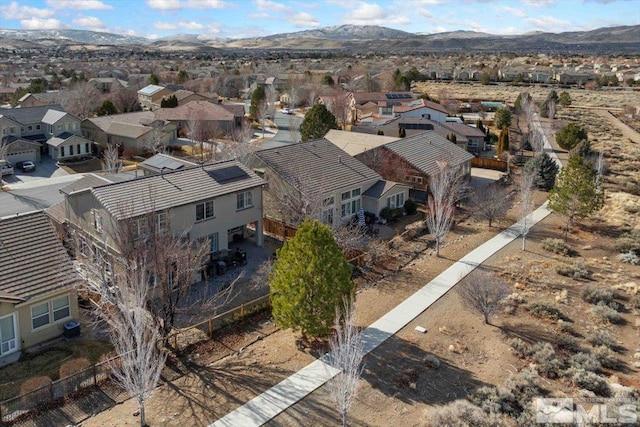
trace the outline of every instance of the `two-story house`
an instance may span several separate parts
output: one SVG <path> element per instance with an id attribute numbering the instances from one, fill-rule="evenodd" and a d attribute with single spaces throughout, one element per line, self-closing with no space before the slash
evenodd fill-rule
<path id="1" fill-rule="evenodd" d="M 78 316 L 78 307 L 75 289 L 78 279 L 75 270 L 67 253 L 55 232 L 47 216 L 40 211 L 0 219 L 0 367 L 18 359 L 22 350 L 62 335 L 64 331 L 64 324 Z"/>
<path id="2" fill-rule="evenodd" d="M 128 181 L 85 188 L 67 194 L 65 200 L 66 221 L 70 227 L 83 233 L 86 245 L 93 245 L 98 252 L 106 244 L 112 254 L 121 252 L 113 237 L 121 226 L 134 222 L 141 234 L 151 217 L 157 226 L 156 229 L 177 236 L 183 236 L 186 232 L 191 242 L 209 238 L 211 243 L 210 250 L 212 254 L 229 248 L 229 244 L 239 237 L 244 238 L 252 234 L 256 245 L 261 246 L 263 242 L 262 209 L 262 188 L 264 181 L 252 171 L 236 161 L 232 160 L 147 176 Z"/>
<path id="3" fill-rule="evenodd" d="M 249 158 L 250 167 L 264 176 L 268 184 L 265 190 L 265 214 L 273 218 L 290 223 L 294 223 L 308 216 L 314 217 L 326 224 L 337 226 L 348 222 L 362 210 L 379 215 L 384 207 L 402 207 L 408 198 L 408 186 L 385 180 L 376 172 L 325 139 L 311 141 L 258 151 Z"/>

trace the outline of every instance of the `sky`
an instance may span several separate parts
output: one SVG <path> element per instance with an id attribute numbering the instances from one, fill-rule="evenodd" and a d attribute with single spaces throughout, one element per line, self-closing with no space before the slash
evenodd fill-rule
<path id="1" fill-rule="evenodd" d="M 343 24 L 378 25 L 414 33 L 426 34 L 460 30 L 477 31 L 495 34 L 522 34 L 533 31 L 556 32 L 589 30 L 602 27 L 640 24 L 640 0 L 215 0 L 24 0 L 18 1 L 0 0 L 0 29 L 81 29 L 139 36 L 155 39 L 182 33 L 205 35 L 210 38 L 244 38 L 299 31 Z"/>

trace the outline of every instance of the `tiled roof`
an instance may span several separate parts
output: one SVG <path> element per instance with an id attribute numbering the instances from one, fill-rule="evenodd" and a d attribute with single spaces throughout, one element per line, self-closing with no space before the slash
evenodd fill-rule
<path id="1" fill-rule="evenodd" d="M 56 234 L 48 218 L 42 211 L 0 219 L 0 294 L 12 295 L 25 300 L 63 288 L 71 286 L 77 281 L 77 276 L 68 255 Z"/>
<path id="2" fill-rule="evenodd" d="M 42 118 L 42 122 L 48 124 L 53 124 L 55 123 L 66 115 L 67 113 L 63 111 L 59 111 L 50 109 L 46 113 Z"/>
<path id="3" fill-rule="evenodd" d="M 309 191 L 316 191 L 320 193 L 330 192 L 347 186 L 374 179 L 380 179 L 379 175 L 374 171 L 336 146 L 325 138 L 312 141 L 258 151 L 253 154 L 265 163 L 286 181 L 293 185 L 301 180 L 305 181 L 309 187 Z"/>
<path id="4" fill-rule="evenodd" d="M 139 216 L 148 212 L 152 197 L 154 211 L 159 211 L 221 196 L 227 194 L 263 185 L 265 182 L 253 172 L 235 161 L 226 161 L 182 170 L 144 177 L 128 181 L 92 188 L 91 191 L 95 197 L 115 219 L 119 220 Z M 245 172 L 239 177 L 222 182 L 215 177 L 215 172 L 234 166 Z"/>
<path id="5" fill-rule="evenodd" d="M 59 191 L 64 194 L 68 195 L 74 192 L 89 189 L 95 187 L 104 185 L 112 183 L 109 179 L 92 173 L 86 174 L 80 179 L 60 189 Z"/>
<path id="6" fill-rule="evenodd" d="M 417 169 L 428 175 L 439 172 L 437 161 L 445 161 L 454 167 L 471 160 L 474 156 L 465 150 L 439 135 L 433 131 L 426 132 L 400 139 L 394 142 L 387 144 L 386 147 L 402 157 Z"/>
<path id="7" fill-rule="evenodd" d="M 60 145 L 66 141 L 68 139 L 73 136 L 75 135 L 69 132 L 65 132 L 55 137 L 50 138 L 47 142 L 47 144 L 56 147 Z"/>
<path id="8" fill-rule="evenodd" d="M 470 126 L 466 124 L 460 123 L 447 123 L 443 125 L 456 133 L 458 133 L 467 137 L 484 137 L 485 135 L 483 131 L 476 127 Z"/>
<path id="9" fill-rule="evenodd" d="M 156 119 L 185 121 L 194 120 L 229 121 L 234 120 L 234 114 L 219 105 L 204 100 L 202 101 L 191 101 L 181 106 L 173 108 L 161 108 L 155 111 L 155 115 Z"/>
<path id="10" fill-rule="evenodd" d="M 129 124 L 140 125 L 143 123 L 151 123 L 155 118 L 154 113 L 150 111 L 144 111 L 140 112 L 134 112 L 123 114 L 112 115 L 90 118 L 84 119 L 92 122 L 96 126 L 106 132 L 112 123 L 125 123 Z"/>
<path id="11" fill-rule="evenodd" d="M 65 111 L 61 105 L 54 104 L 54 105 L 32 107 L 16 108 L 4 110 L 1 111 L 2 114 L 21 124 L 25 124 L 37 122 L 41 122 L 46 113 L 50 110 Z"/>
<path id="12" fill-rule="evenodd" d="M 105 131 L 108 134 L 130 138 L 136 139 L 144 135 L 152 130 L 151 128 L 143 125 L 129 124 L 128 123 L 112 122 Z"/>
<path id="13" fill-rule="evenodd" d="M 367 197 L 371 198 L 378 199 L 397 186 L 403 186 L 408 188 L 408 186 L 392 181 L 383 180 L 379 180 L 362 194 L 363 197 Z"/>
<path id="14" fill-rule="evenodd" d="M 343 131 L 331 129 L 325 136 L 325 138 L 350 155 L 355 156 L 373 148 L 392 142 L 400 138 L 397 137 L 386 136 L 364 133 Z"/>

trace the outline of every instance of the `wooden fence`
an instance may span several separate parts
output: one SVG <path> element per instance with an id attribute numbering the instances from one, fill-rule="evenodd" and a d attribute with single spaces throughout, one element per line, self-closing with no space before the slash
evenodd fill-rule
<path id="1" fill-rule="evenodd" d="M 491 158 L 475 157 L 471 161 L 471 166 L 480 168 L 496 170 L 504 172 L 507 171 L 507 163 L 503 161 Z"/>
<path id="2" fill-rule="evenodd" d="M 281 240 L 286 240 L 292 238 L 295 234 L 297 230 L 295 227 L 287 225 L 280 221 L 269 217 L 263 217 L 263 224 L 264 232 L 272 235 Z"/>

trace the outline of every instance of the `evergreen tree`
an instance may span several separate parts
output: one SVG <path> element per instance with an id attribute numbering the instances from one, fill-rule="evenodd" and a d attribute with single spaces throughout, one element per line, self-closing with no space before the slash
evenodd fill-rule
<path id="1" fill-rule="evenodd" d="M 176 96 L 172 95 L 169 97 L 161 100 L 161 108 L 174 108 L 178 106 L 178 101 Z"/>
<path id="2" fill-rule="evenodd" d="M 254 91 L 252 95 L 250 107 L 250 114 L 254 119 L 258 119 L 259 112 L 261 104 L 266 101 L 266 93 L 263 86 L 258 86 Z"/>
<path id="3" fill-rule="evenodd" d="M 98 109 L 96 112 L 97 116 L 104 116 L 116 114 L 118 113 L 117 109 L 111 100 L 104 100 L 102 104 Z"/>
<path id="4" fill-rule="evenodd" d="M 148 79 L 148 84 L 153 85 L 159 85 L 159 77 L 155 74 L 151 74 Z"/>
<path id="5" fill-rule="evenodd" d="M 569 93 L 565 91 L 564 91 L 560 93 L 558 97 L 559 104 L 563 106 L 567 106 L 571 105 L 571 98 Z"/>
<path id="6" fill-rule="evenodd" d="M 328 110 L 324 104 L 315 104 L 306 114 L 300 126 L 300 133 L 302 142 L 316 139 L 323 138 L 330 129 L 336 129 L 338 128 L 335 116 Z"/>
<path id="7" fill-rule="evenodd" d="M 399 131 L 398 134 L 399 138 L 405 138 L 406 136 L 406 132 L 405 128 L 401 127 L 399 127 Z"/>
<path id="8" fill-rule="evenodd" d="M 503 152 L 508 152 L 509 150 L 509 136 L 508 129 L 506 126 L 501 129 L 499 136 L 497 150 L 498 158 L 501 158 Z"/>
<path id="9" fill-rule="evenodd" d="M 508 109 L 503 107 L 496 110 L 495 115 L 495 119 L 494 117 L 496 127 L 500 129 L 504 127 L 509 127 L 511 123 L 512 117 L 511 111 Z"/>
<path id="10" fill-rule="evenodd" d="M 597 181 L 597 173 L 592 164 L 589 160 L 579 156 L 571 156 L 568 163 L 560 172 L 555 186 L 551 191 L 549 197 L 549 209 L 567 218 L 567 222 L 565 232 L 565 241 L 567 240 L 569 228 L 576 219 L 585 219 L 602 208 L 604 201 L 604 197 L 603 192 Z"/>
<path id="11" fill-rule="evenodd" d="M 184 83 L 189 80 L 189 74 L 184 70 L 180 70 L 177 75 L 176 79 L 177 83 L 181 84 Z"/>
<path id="12" fill-rule="evenodd" d="M 546 191 L 550 191 L 554 186 L 556 178 L 559 171 L 559 167 L 555 161 L 545 152 L 542 152 L 535 157 L 527 161 L 524 167 L 525 173 L 534 175 L 533 183 L 537 188 Z"/>
<path id="13" fill-rule="evenodd" d="M 580 126 L 574 123 L 570 123 L 560 130 L 556 135 L 556 141 L 560 147 L 566 150 L 570 150 L 583 141 L 587 140 L 588 136 L 586 130 Z"/>
<path id="14" fill-rule="evenodd" d="M 284 246 L 277 251 L 277 257 L 270 277 L 271 297 L 274 318 L 279 327 L 298 329 L 307 338 L 324 336 L 329 332 L 334 320 L 336 305 L 342 301 L 343 296 L 352 296 L 355 290 L 351 277 L 351 269 L 335 239 L 330 228 L 314 219 L 307 219 L 301 224 L 293 238 L 285 242 Z"/>
<path id="15" fill-rule="evenodd" d="M 479 78 L 479 82 L 483 85 L 489 85 L 491 79 L 489 73 L 485 72 L 482 72 Z"/>
<path id="16" fill-rule="evenodd" d="M 456 142 L 457 144 L 457 135 L 455 133 L 451 133 L 450 136 L 450 141 L 455 144 Z"/>

